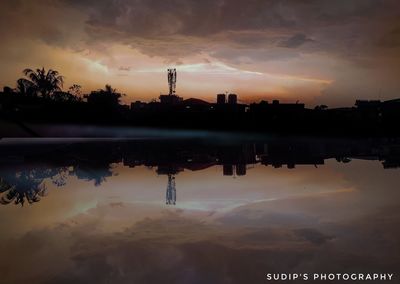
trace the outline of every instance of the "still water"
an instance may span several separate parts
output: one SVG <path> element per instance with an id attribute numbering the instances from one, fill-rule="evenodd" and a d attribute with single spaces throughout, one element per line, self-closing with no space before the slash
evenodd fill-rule
<path id="1" fill-rule="evenodd" d="M 0 145 L 1 202 L 0 207 L 0 283 L 267 283 L 266 273 L 365 272 L 395 273 L 394 283 L 398 283 L 400 260 L 400 169 L 400 141 L 391 139 L 369 140 L 311 139 L 297 138 L 253 140 L 213 138 L 198 138 L 164 139 L 103 140 L 56 139 L 40 140 L 1 140 Z"/>

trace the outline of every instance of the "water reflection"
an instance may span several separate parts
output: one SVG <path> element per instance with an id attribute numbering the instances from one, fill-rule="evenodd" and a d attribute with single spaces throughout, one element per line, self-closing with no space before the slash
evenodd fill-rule
<path id="1" fill-rule="evenodd" d="M 266 283 L 265 273 L 364 272 L 396 273 L 400 262 L 400 202 L 399 181 L 400 142 L 395 139 L 346 140 L 334 139 L 271 139 L 263 140 L 205 140 L 199 139 L 127 140 L 3 141 L 0 148 L 1 203 L 7 206 L 0 206 L 0 224 L 2 231 L 0 238 L 0 267 L 1 283 Z"/>
<path id="2" fill-rule="evenodd" d="M 164 175 L 168 177 L 166 189 L 166 205 L 176 205 L 176 191 L 175 176 L 184 170 L 199 171 L 215 166 L 221 166 L 223 175 L 237 177 L 246 175 L 248 169 L 258 164 L 278 168 L 285 166 L 289 169 L 293 169 L 297 166 L 306 165 L 318 166 L 324 164 L 325 160 L 334 158 L 337 162 L 348 163 L 353 159 L 375 160 L 381 162 L 384 169 L 400 167 L 400 141 L 396 139 L 375 139 L 363 140 L 335 139 L 280 139 L 249 141 L 232 140 L 228 142 L 224 141 L 197 140 L 186 139 L 140 140 L 116 141 L 110 140 L 96 141 L 90 140 L 61 142 L 52 140 L 40 140 L 27 145 L 5 141 L 0 149 L 0 179 L 1 204 L 5 205 L 12 202 L 23 205 L 26 201 L 30 204 L 38 201 L 47 194 L 46 180 L 50 180 L 55 185 L 59 187 L 65 186 L 68 176 L 74 176 L 80 179 L 93 182 L 95 186 L 99 186 L 115 173 L 112 169 L 112 165 L 119 164 L 132 168 L 143 165 L 149 168 L 155 168 L 158 175 Z"/>
<path id="3" fill-rule="evenodd" d="M 40 201 L 41 198 L 47 194 L 47 189 L 45 179 L 50 178 L 53 184 L 59 186 L 65 186 L 67 177 L 70 173 L 66 167 L 54 168 L 49 168 L 37 166 L 33 167 L 29 165 L 24 165 L 16 169 L 4 169 L 1 171 L 0 184 L 0 191 L 2 194 L 0 201 L 1 204 L 5 205 L 14 202 L 15 204 L 19 204 L 23 206 L 25 202 L 32 203 Z"/>

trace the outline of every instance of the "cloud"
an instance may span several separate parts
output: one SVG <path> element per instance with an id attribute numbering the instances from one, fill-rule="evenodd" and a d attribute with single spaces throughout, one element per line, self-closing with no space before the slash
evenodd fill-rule
<path id="1" fill-rule="evenodd" d="M 1 21 L 15 23 L 12 30 L 1 29 L 0 33 L 12 36 L 26 36 L 40 40 L 51 45 L 73 48 L 79 50 L 100 45 L 125 44 L 151 56 L 158 56 L 174 60 L 195 54 L 208 53 L 219 58 L 225 49 L 235 49 L 245 57 L 251 57 L 252 52 L 261 53 L 277 47 L 295 49 L 302 48 L 302 52 L 327 52 L 346 57 L 344 52 L 350 44 L 360 43 L 357 52 L 361 53 L 371 45 L 375 36 L 381 35 L 383 30 L 389 28 L 399 15 L 399 2 L 391 0 L 373 1 L 324 1 L 307 0 L 299 1 L 253 0 L 246 2 L 235 0 L 206 1 L 158 0 L 149 1 L 141 0 L 96 1 L 92 0 L 77 1 L 73 0 L 43 0 L 32 2 L 24 0 L 14 1 L 7 0 L 2 2 L 2 10 L 6 11 Z M 318 45 L 310 46 L 304 45 L 312 39 L 318 41 Z M 390 42 L 392 37 L 391 33 L 383 42 Z M 293 56 L 298 55 L 298 50 L 292 50 Z M 36 25 L 29 25 L 33 20 Z"/>
<path id="2" fill-rule="evenodd" d="M 300 237 L 316 245 L 320 245 L 324 244 L 328 241 L 333 239 L 333 237 L 326 235 L 322 233 L 317 230 L 309 228 L 304 228 L 302 229 L 298 229 L 294 231 L 295 234 Z"/>
<path id="3" fill-rule="evenodd" d="M 400 2 L 395 0 L 336 1 L 318 0 L 252 0 L 244 2 L 237 0 L 208 0 L 204 1 L 188 0 L 97 0 L 59 0 L 17 1 L 5 0 L 0 3 L 0 7 L 3 12 L 0 22 L 0 34 L 5 44 L 0 47 L 0 60 L 6 67 L 0 74 L 3 82 L 8 82 L 18 66 L 18 71 L 30 64 L 43 65 L 41 46 L 46 44 L 46 50 L 53 49 L 48 58 L 53 58 L 55 53 L 73 57 L 77 55 L 86 59 L 76 60 L 90 66 L 90 62 L 97 62 L 103 65 L 110 71 L 107 76 L 113 76 L 114 82 L 124 82 L 122 76 L 130 71 L 117 69 L 129 66 L 133 72 L 138 64 L 141 69 L 147 60 L 152 65 L 165 66 L 169 64 L 196 64 L 204 59 L 240 70 L 262 73 L 277 73 L 301 77 L 322 78 L 334 83 L 323 93 L 322 97 L 328 96 L 330 101 L 335 102 L 336 97 L 340 98 L 340 103 L 350 104 L 366 90 L 376 89 L 377 80 L 385 86 L 391 86 L 386 91 L 388 97 L 395 97 L 394 90 L 399 87 L 398 77 L 400 73 L 398 62 L 398 31 L 400 12 Z M 277 95 L 283 89 L 294 91 L 293 96 L 300 96 L 307 92 L 307 88 L 300 90 L 300 86 L 292 86 L 290 81 L 284 84 L 279 81 L 274 86 Z M 71 71 L 83 69 L 71 63 L 64 66 Z M 365 73 L 376 80 L 358 80 Z M 92 85 L 100 79 L 96 78 L 84 83 Z M 249 93 L 263 94 L 267 91 L 257 90 Z M 313 97 L 321 96 L 310 89 Z M 349 82 L 348 76 L 358 78 Z M 134 86 L 129 85 L 130 90 L 138 90 Z M 124 83 L 126 93 L 128 84 Z M 121 59 L 121 49 L 124 53 Z"/>
<path id="4" fill-rule="evenodd" d="M 220 283 L 229 280 L 230 283 L 241 283 L 245 280 L 255 283 L 265 280 L 265 272 L 281 272 L 342 271 L 343 267 L 350 269 L 377 270 L 391 270 L 397 268 L 398 258 L 395 250 L 387 250 L 388 245 L 394 248 L 398 245 L 398 212 L 394 208 L 380 212 L 346 223 L 332 223 L 303 228 L 299 225 L 292 227 L 282 224 L 273 227 L 265 220 L 264 225 L 260 227 L 215 223 L 204 222 L 195 217 L 185 217 L 183 212 L 167 213 L 157 218 L 148 218 L 122 231 L 114 232 L 104 232 L 101 228 L 103 220 L 100 215 L 90 220 L 60 225 L 30 232 L 23 236 L 1 244 L 2 255 L 8 255 L 0 260 L 0 269 L 7 269 L 8 273 L 2 275 L 2 280 L 7 283 L 22 283 L 33 276 L 38 283 L 100 283 L 104 282 L 121 283 Z M 359 243 L 359 236 L 363 236 L 363 244 Z M 53 261 L 56 253 L 58 261 Z M 112 209 L 119 210 L 120 206 Z"/>
<path id="5" fill-rule="evenodd" d="M 124 185 L 110 181 L 97 195 L 116 195 L 110 199 L 95 198 L 98 204 L 93 207 L 82 204 L 93 203 L 93 194 L 82 199 L 82 194 L 90 193 L 80 184 L 73 184 L 66 190 L 51 194 L 41 203 L 29 209 L 38 222 L 32 231 L 27 223 L 8 224 L 6 232 L 15 226 L 28 233 L 15 233 L 11 237 L 3 237 L 1 244 L 0 271 L 8 271 L 0 276 L 3 283 L 23 283 L 32 279 L 39 283 L 199 283 L 241 283 L 245 280 L 255 283 L 265 281 L 265 272 L 298 272 L 358 270 L 367 271 L 396 271 L 400 259 L 397 253 L 400 239 L 398 201 L 398 178 L 393 172 L 382 169 L 380 163 L 368 161 L 356 161 L 340 166 L 330 159 L 317 177 L 311 168 L 299 167 L 295 175 L 289 170 L 271 173 L 277 169 L 254 168 L 248 181 L 250 185 L 256 181 L 261 191 L 271 198 L 283 193 L 282 198 L 266 201 L 249 203 L 231 210 L 212 214 L 184 209 L 168 208 L 161 204 L 140 203 L 141 193 L 151 194 L 141 182 L 143 171 L 134 176 L 136 186 L 132 184 L 132 172 L 126 172 L 127 191 L 119 191 Z M 239 181 L 220 185 L 215 191 L 215 180 L 210 188 L 205 182 L 199 185 L 194 196 L 198 203 L 207 203 L 210 197 L 206 190 L 212 190 L 213 201 L 226 201 L 226 194 L 235 197 L 234 184 L 251 196 L 255 189 Z M 68 201 L 75 211 L 63 210 L 58 214 L 49 207 L 45 207 L 46 211 L 58 216 L 50 222 L 43 218 L 43 205 L 49 204 L 47 198 L 63 201 L 63 207 L 70 197 L 79 203 Z M 186 181 L 179 175 L 182 198 L 191 192 L 189 185 L 201 177 L 188 176 Z M 26 222 L 26 210 L 13 206 L 19 213 L 10 211 L 4 218 L 14 223 L 19 215 Z M 326 190 L 333 187 L 340 188 L 345 185 L 352 186 L 357 190 Z M 163 198 L 159 191 L 150 198 Z M 60 202 L 53 202 L 54 208 L 60 209 Z M 292 194 L 285 194 L 289 187 Z M 210 171 L 202 174 L 209 177 Z"/>
<path id="6" fill-rule="evenodd" d="M 379 40 L 378 44 L 384 47 L 392 48 L 399 47 L 400 47 L 400 27 L 396 27 L 383 35 L 381 39 Z"/>
<path id="7" fill-rule="evenodd" d="M 306 36 L 307 35 L 302 34 L 298 33 L 300 34 L 296 34 L 289 38 L 281 42 L 280 42 L 279 46 L 289 48 L 295 48 L 299 47 L 307 42 L 311 42 L 314 41 Z"/>
<path id="8" fill-rule="evenodd" d="M 129 66 L 120 66 L 118 69 L 118 70 L 123 71 L 130 71 L 131 69 L 131 67 Z"/>

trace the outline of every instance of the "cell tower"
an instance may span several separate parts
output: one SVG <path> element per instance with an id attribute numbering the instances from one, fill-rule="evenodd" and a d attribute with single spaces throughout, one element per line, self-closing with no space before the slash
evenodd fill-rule
<path id="1" fill-rule="evenodd" d="M 166 193 L 166 204 L 169 205 L 175 205 L 176 203 L 176 193 L 175 178 L 172 174 L 168 174 L 168 183 Z"/>
<path id="2" fill-rule="evenodd" d="M 169 91 L 169 95 L 175 95 L 176 91 L 176 87 L 177 75 L 175 67 L 174 69 L 168 69 L 168 77 Z"/>

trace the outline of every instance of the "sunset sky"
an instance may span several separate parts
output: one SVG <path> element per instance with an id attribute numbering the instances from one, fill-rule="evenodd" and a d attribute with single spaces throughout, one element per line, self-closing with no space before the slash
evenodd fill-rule
<path id="1" fill-rule="evenodd" d="M 149 100 L 167 92 L 166 68 L 176 67 L 178 72 L 177 93 L 184 98 L 197 97 L 211 101 L 215 100 L 215 93 L 232 92 L 239 94 L 239 100 L 246 102 L 263 99 L 279 99 L 285 101 L 302 101 L 310 106 L 323 103 L 331 106 L 352 105 L 356 98 L 369 99 L 388 99 L 400 97 L 400 1 L 396 0 L 233 0 L 38 0 L 2 0 L 0 4 L 1 15 L 0 20 L 0 86 L 8 85 L 15 88 L 15 81 L 22 76 L 22 69 L 42 67 L 55 69 L 65 76 L 65 90 L 74 83 L 82 85 L 85 92 L 103 87 L 107 83 L 128 95 L 123 99 L 127 103 L 134 100 Z"/>

